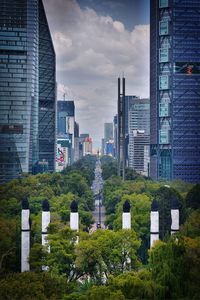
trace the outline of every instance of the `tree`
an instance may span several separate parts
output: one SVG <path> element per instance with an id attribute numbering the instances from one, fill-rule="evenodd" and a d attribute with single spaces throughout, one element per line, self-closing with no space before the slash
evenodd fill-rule
<path id="1" fill-rule="evenodd" d="M 16 273 L 7 275 L 6 277 L 0 280 L 0 299 L 3 300 L 7 299 L 18 300 L 27 300 L 31 299 L 36 300 L 58 300 L 62 299 L 63 295 L 71 288 L 67 286 L 67 283 L 65 279 L 61 277 L 54 276 L 48 272 L 32 273 L 34 272 L 25 272 L 23 273 Z"/>
<path id="2" fill-rule="evenodd" d="M 186 197 L 186 206 L 193 209 L 199 209 L 200 207 L 200 184 L 196 184 L 188 193 Z"/>
<path id="3" fill-rule="evenodd" d="M 149 267 L 152 273 L 152 278 L 156 283 L 161 285 L 164 289 L 164 299 L 198 299 L 200 291 L 199 279 L 200 277 L 200 241 L 199 237 L 195 239 L 187 238 L 180 235 L 178 236 L 173 236 L 170 241 L 166 243 L 161 241 L 157 241 L 157 242 L 150 252 L 150 260 Z"/>
<path id="4" fill-rule="evenodd" d="M 136 269 L 140 266 L 136 253 L 140 244 L 133 230 L 120 230 L 116 232 L 108 230 L 99 230 L 84 240 L 80 240 L 80 242 L 77 246 L 77 256 L 75 264 L 81 271 L 84 275 L 89 275 L 95 282 L 100 283 L 105 281 L 109 274 L 116 275 L 131 269 Z"/>
<path id="5" fill-rule="evenodd" d="M 158 202 L 159 218 L 159 235 L 161 240 L 163 240 L 170 236 L 171 228 L 171 212 L 172 202 L 174 198 L 175 198 L 179 205 L 180 215 L 180 225 L 181 223 L 182 225 L 185 220 L 185 209 L 183 200 L 178 192 L 172 188 L 164 186 L 157 190 L 155 194 L 155 198 Z"/>

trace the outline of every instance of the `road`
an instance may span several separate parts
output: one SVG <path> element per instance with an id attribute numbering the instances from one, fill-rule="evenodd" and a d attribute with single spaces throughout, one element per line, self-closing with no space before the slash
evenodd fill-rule
<path id="1" fill-rule="evenodd" d="M 93 212 L 93 216 L 95 220 L 95 222 L 92 227 L 90 231 L 91 233 L 95 231 L 99 228 L 105 229 L 105 223 L 104 225 L 105 219 L 105 207 L 102 205 L 103 199 L 102 193 L 103 185 L 102 173 L 101 164 L 100 160 L 98 159 L 96 163 L 95 169 L 94 174 L 95 172 L 95 178 L 94 180 L 91 188 L 93 192 L 94 196 L 95 205 L 95 209 Z"/>

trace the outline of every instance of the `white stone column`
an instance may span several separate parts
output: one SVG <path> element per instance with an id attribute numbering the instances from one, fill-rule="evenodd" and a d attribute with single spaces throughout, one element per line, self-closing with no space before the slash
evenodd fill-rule
<path id="1" fill-rule="evenodd" d="M 79 219 L 78 206 L 76 201 L 74 200 L 73 200 L 70 207 L 71 210 L 70 215 L 70 229 L 72 230 L 76 230 L 78 233 L 79 229 Z M 77 244 L 79 242 L 79 238 L 77 235 L 77 242 L 76 240 Z"/>
<path id="2" fill-rule="evenodd" d="M 30 253 L 30 215 L 29 204 L 27 199 L 23 199 L 22 202 L 21 222 L 21 272 L 30 271 L 29 257 Z"/>
<path id="3" fill-rule="evenodd" d="M 122 229 L 131 229 L 131 219 L 130 204 L 128 200 L 126 200 L 123 205 L 122 222 Z M 130 269 L 131 267 L 131 259 L 128 255 L 126 262 L 125 263 L 125 267 L 129 266 Z M 125 249 L 124 250 L 125 252 Z"/>
<path id="4" fill-rule="evenodd" d="M 48 200 L 44 200 L 42 204 L 42 245 L 45 246 L 48 244 L 48 240 L 47 239 L 48 235 L 47 233 L 47 229 L 50 223 L 50 209 Z M 42 270 L 44 271 L 48 271 L 48 266 L 42 266 Z M 50 254 L 50 246 L 49 247 L 48 245 L 47 250 Z"/>
<path id="5" fill-rule="evenodd" d="M 43 208 L 42 213 L 42 245 L 44 246 L 48 243 L 47 239 L 48 235 L 47 233 L 47 229 L 50 223 L 50 212 L 48 200 L 44 200 L 42 206 L 42 210 Z M 48 250 L 50 253 L 50 248 Z"/>
<path id="6" fill-rule="evenodd" d="M 173 234 L 179 231 L 179 218 L 180 220 L 179 211 L 179 204 L 177 199 L 175 198 L 172 199 L 171 217 L 171 234 Z"/>
<path id="7" fill-rule="evenodd" d="M 131 217 L 130 208 L 130 204 L 128 200 L 126 200 L 123 205 L 122 221 L 122 229 L 131 229 Z"/>
<path id="8" fill-rule="evenodd" d="M 158 205 L 156 200 L 153 200 L 151 208 L 150 223 L 150 247 L 152 247 L 155 241 L 159 240 L 159 218 Z"/>

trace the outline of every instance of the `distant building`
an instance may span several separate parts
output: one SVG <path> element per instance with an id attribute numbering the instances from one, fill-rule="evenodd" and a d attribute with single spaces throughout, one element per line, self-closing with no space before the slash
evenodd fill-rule
<path id="1" fill-rule="evenodd" d="M 92 155 L 92 139 L 90 137 L 86 137 L 83 142 L 83 156 L 90 155 Z"/>
<path id="2" fill-rule="evenodd" d="M 151 112 L 151 143 L 150 176 L 156 180 L 168 180 L 181 179 L 185 181 L 195 183 L 200 182 L 200 75 L 200 31 L 199 27 L 200 13 L 200 1 L 196 0 L 153 0 L 150 3 L 150 86 Z"/>
<path id="3" fill-rule="evenodd" d="M 149 145 L 145 145 L 144 148 L 144 170 L 142 174 L 143 175 L 147 177 L 151 176 L 150 175 L 150 145 L 148 144 Z"/>
<path id="4" fill-rule="evenodd" d="M 104 123 L 104 141 L 105 143 L 109 141 L 111 139 L 113 139 L 113 123 Z"/>
<path id="5" fill-rule="evenodd" d="M 67 165 L 71 165 L 74 161 L 75 138 L 75 110 L 74 101 L 57 101 L 57 144 L 56 165 L 56 171 L 60 171 L 62 165 L 64 170 Z M 77 127 L 76 130 L 77 132 Z"/>
<path id="6" fill-rule="evenodd" d="M 104 155 L 105 153 L 105 143 L 104 138 L 102 138 L 101 143 L 101 155 Z"/>
<path id="7" fill-rule="evenodd" d="M 145 164 L 148 159 L 145 155 L 149 154 L 144 151 L 147 149 L 145 148 L 149 146 L 149 139 L 150 139 L 149 135 L 146 135 L 144 130 L 133 130 L 129 135 L 129 167 L 132 168 L 138 172 L 138 173 L 143 174 L 146 172 L 146 166 Z M 148 174 L 145 173 L 146 177 Z"/>
<path id="8" fill-rule="evenodd" d="M 84 144 L 85 139 L 88 138 L 89 138 L 89 134 L 87 133 L 82 133 L 81 135 L 80 133 L 79 142 L 79 159 L 80 159 L 85 155 L 84 151 L 85 153 L 85 150 L 83 146 Z"/>
<path id="9" fill-rule="evenodd" d="M 126 96 L 126 103 L 127 111 L 126 115 L 128 116 L 128 156 L 128 166 L 134 169 L 139 172 L 145 172 L 144 167 L 146 168 L 144 161 L 149 158 L 143 156 L 148 154 L 144 151 L 144 147 L 149 146 L 150 142 L 150 103 L 149 99 L 141 99 L 135 96 Z"/>
<path id="10" fill-rule="evenodd" d="M 113 121 L 113 134 L 114 144 L 113 148 L 114 146 L 113 152 L 114 150 L 114 154 L 113 157 L 117 159 L 117 155 L 118 139 L 118 126 L 117 121 L 118 117 L 119 116 L 115 115 Z"/>
<path id="11" fill-rule="evenodd" d="M 110 141 L 106 142 L 106 155 L 112 156 L 113 158 L 114 154 L 114 140 L 108 140 Z"/>
<path id="12" fill-rule="evenodd" d="M 38 166 L 40 161 L 45 163 L 49 171 L 54 171 L 55 167 L 55 119 L 56 92 L 55 69 L 55 53 L 43 5 L 41 0 L 24 1 L 10 0 L 0 1 L 0 71 L 0 148 L 0 184 L 18 177 L 23 173 L 30 173 L 40 169 Z"/>
<path id="13" fill-rule="evenodd" d="M 80 155 L 79 144 L 80 143 L 79 138 L 79 125 L 76 121 L 75 123 L 74 138 L 74 161 L 76 161 L 80 159 Z"/>

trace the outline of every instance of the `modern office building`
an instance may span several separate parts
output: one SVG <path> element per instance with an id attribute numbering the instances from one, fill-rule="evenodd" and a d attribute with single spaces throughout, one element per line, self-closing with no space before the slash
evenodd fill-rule
<path id="1" fill-rule="evenodd" d="M 132 168 L 139 173 L 146 176 L 149 174 L 147 173 L 146 172 L 146 168 L 147 168 L 145 164 L 147 159 L 145 149 L 149 146 L 149 142 L 150 136 L 146 134 L 144 130 L 134 130 L 130 132 L 129 137 L 129 167 Z"/>
<path id="2" fill-rule="evenodd" d="M 104 141 L 105 143 L 111 139 L 113 139 L 113 123 L 104 123 Z"/>
<path id="3" fill-rule="evenodd" d="M 151 0 L 150 33 L 150 88 L 151 110 L 151 132 L 150 141 L 151 145 L 150 172 L 150 176 L 154 179 L 158 180 L 163 179 L 167 180 L 180 179 L 189 182 L 200 182 L 200 57 L 199 53 L 200 45 L 200 1 L 196 0 Z"/>
<path id="4" fill-rule="evenodd" d="M 128 132 L 128 167 L 135 169 L 137 172 L 142 173 L 144 172 L 144 148 L 149 145 L 150 131 L 150 103 L 149 99 L 141 99 L 135 96 L 125 96 L 126 104 L 127 128 Z"/>
<path id="5" fill-rule="evenodd" d="M 92 155 L 92 138 L 88 137 L 86 137 L 83 142 L 82 144 L 83 146 L 83 156 L 90 155 Z"/>
<path id="6" fill-rule="evenodd" d="M 108 140 L 110 141 L 106 142 L 105 151 L 106 149 L 106 155 L 113 157 L 114 157 L 114 140 Z"/>
<path id="7" fill-rule="evenodd" d="M 56 57 L 46 16 L 42 1 L 40 0 L 39 3 L 39 162 L 45 160 L 48 164 L 48 171 L 53 172 L 55 169 L 55 155 L 56 128 L 55 124 L 56 116 Z"/>
<path id="8" fill-rule="evenodd" d="M 113 157 L 117 159 L 117 155 L 118 139 L 118 125 L 117 121 L 118 117 L 119 116 L 115 115 L 113 121 L 113 132 L 114 146 L 114 150 L 113 148 L 114 155 Z"/>
<path id="9" fill-rule="evenodd" d="M 58 101 L 57 102 L 57 144 L 56 165 L 56 171 L 60 171 L 63 166 L 64 169 L 67 165 L 71 165 L 74 161 L 74 148 L 75 142 L 74 144 L 75 132 L 75 110 L 74 101 L 60 100 Z M 65 151 L 61 148 L 66 148 Z M 59 159 L 62 158 L 62 161 Z M 64 146 L 61 145 L 66 145 Z"/>
<path id="10" fill-rule="evenodd" d="M 80 159 L 79 142 L 80 144 L 79 139 L 79 125 L 76 121 L 75 123 L 74 132 L 74 162 Z"/>
<path id="11" fill-rule="evenodd" d="M 5 182 L 18 177 L 23 173 L 31 173 L 39 161 L 45 161 L 48 165 L 48 170 L 53 172 L 55 163 L 55 104 L 56 100 L 55 91 L 55 55 L 47 21 L 43 5 L 41 0 L 0 0 L 0 62 L 1 66 L 0 71 L 0 183 Z"/>

